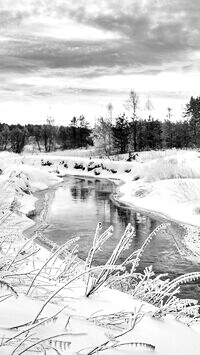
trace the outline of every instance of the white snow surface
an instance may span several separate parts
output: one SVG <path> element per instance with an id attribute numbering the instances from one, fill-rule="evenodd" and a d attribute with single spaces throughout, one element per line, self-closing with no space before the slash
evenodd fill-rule
<path id="1" fill-rule="evenodd" d="M 61 181 L 61 177 L 68 174 L 114 179 L 118 184 L 118 191 L 115 197 L 119 200 L 143 209 L 163 214 L 170 218 L 200 226 L 199 216 L 194 212 L 198 205 L 198 200 L 185 200 L 178 190 L 180 179 L 170 179 L 148 183 L 144 181 L 142 176 L 145 170 L 144 164 L 137 162 L 118 162 L 107 160 L 102 160 L 50 155 L 24 156 L 17 156 L 13 154 L 2 154 L 0 156 L 0 167 L 3 171 L 0 177 L 0 188 L 5 186 L 10 200 L 16 196 L 20 201 L 22 215 L 14 218 L 22 220 L 21 231 L 32 223 L 26 216 L 34 212 L 35 198 L 31 193 L 39 190 L 48 188 Z M 195 330 L 169 317 L 163 320 L 151 318 L 151 312 L 152 306 L 133 299 L 132 297 L 119 291 L 102 288 L 95 294 L 87 299 L 84 295 L 85 286 L 83 281 L 77 280 L 62 292 L 62 300 L 54 304 L 50 303 L 41 316 L 54 314 L 63 304 L 68 306 L 61 314 L 58 322 L 49 324 L 47 328 L 41 327 L 35 331 L 45 338 L 48 334 L 62 333 L 68 317 L 70 315 L 70 334 L 61 338 L 69 340 L 71 345 L 66 354 L 77 354 L 81 349 L 92 348 L 106 341 L 122 331 L 107 328 L 90 322 L 87 318 L 95 313 L 99 315 L 122 311 L 132 312 L 142 306 L 145 314 L 141 321 L 135 326 L 134 330 L 124 335 L 120 340 L 124 342 L 136 342 L 149 343 L 155 346 L 155 350 L 126 346 L 103 351 L 104 354 L 132 354 L 181 355 L 200 355 L 200 345 L 199 326 L 194 326 Z M 18 299 L 12 297 L 0 303 L 0 337 L 4 336 L 9 337 L 13 335 L 13 331 L 6 328 L 10 326 L 15 326 L 32 320 L 42 305 L 40 290 L 36 290 L 38 297 L 20 295 Z M 36 270 L 49 255 L 48 251 L 40 247 L 35 266 Z M 13 349 L 13 345 L 0 349 L 0 355 L 10 355 Z M 52 286 L 46 280 L 46 292 L 52 292 Z M 193 154 L 192 164 L 198 164 L 198 156 Z M 192 180 L 198 191 L 199 183 L 198 179 Z M 97 167 L 95 169 L 88 171 L 88 165 Z M 48 354 L 55 354 L 54 350 L 48 350 Z M 59 267 L 60 262 L 58 259 L 55 267 Z M 80 354 L 88 354 L 87 349 Z M 34 354 L 38 353 L 33 351 L 27 353 Z M 5 292 L 2 288 L 1 295 Z M 23 242 L 19 238 L 19 243 Z M 7 183 L 11 180 L 12 184 Z M 120 181 L 124 182 L 120 185 Z"/>

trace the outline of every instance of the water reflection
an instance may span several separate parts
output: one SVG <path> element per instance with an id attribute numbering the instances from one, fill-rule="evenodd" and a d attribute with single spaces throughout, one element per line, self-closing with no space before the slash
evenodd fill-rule
<path id="1" fill-rule="evenodd" d="M 75 184 L 70 187 L 71 194 L 74 201 L 83 201 L 88 199 L 90 195 L 91 190 L 90 190 L 89 186 L 91 185 L 89 182 L 85 183 L 85 181 L 80 180 L 79 186 Z"/>
<path id="2" fill-rule="evenodd" d="M 89 248 L 91 247 L 97 223 L 100 221 L 103 227 L 101 231 L 105 231 L 112 224 L 114 228 L 114 233 L 97 257 L 96 264 L 102 264 L 106 262 L 124 231 L 129 222 L 134 226 L 136 232 L 131 244 L 129 250 L 124 253 L 123 258 L 127 257 L 131 252 L 141 247 L 147 236 L 159 225 L 164 221 L 159 218 L 153 218 L 133 210 L 119 207 L 113 204 L 109 198 L 114 188 L 112 183 L 105 180 L 75 178 L 71 177 L 66 179 L 64 184 L 56 189 L 54 198 L 50 208 L 47 221 L 49 225 L 45 232 L 48 237 L 60 244 L 74 236 L 80 236 L 79 247 L 79 255 L 82 259 L 86 258 Z M 172 223 L 167 233 L 164 234 L 160 233 L 152 239 L 145 252 L 139 266 L 138 271 L 142 271 L 146 266 L 153 265 L 154 273 L 168 273 L 169 277 L 173 278 L 187 272 L 199 271 L 199 264 L 187 259 L 180 254 L 175 241 L 181 240 L 183 231 L 179 225 Z M 189 294 L 191 298 L 193 294 Z"/>

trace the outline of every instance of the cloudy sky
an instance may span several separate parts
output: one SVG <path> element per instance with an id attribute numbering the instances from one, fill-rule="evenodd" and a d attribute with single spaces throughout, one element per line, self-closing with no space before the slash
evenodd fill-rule
<path id="1" fill-rule="evenodd" d="M 95 118 L 107 113 L 107 106 L 110 101 L 114 106 L 113 114 L 117 115 L 124 112 L 124 104 L 131 89 L 139 93 L 141 115 L 147 115 L 144 106 L 149 97 L 154 107 L 153 115 L 157 118 L 164 119 L 167 113 L 167 107 L 172 107 L 173 119 L 181 119 L 181 112 L 191 95 L 200 95 L 200 0 L 192 0 L 73 0 L 0 0 L 0 122 L 26 122 L 44 123 L 48 115 L 52 116 L 57 124 L 67 124 L 74 115 L 84 114 L 91 123 Z"/>

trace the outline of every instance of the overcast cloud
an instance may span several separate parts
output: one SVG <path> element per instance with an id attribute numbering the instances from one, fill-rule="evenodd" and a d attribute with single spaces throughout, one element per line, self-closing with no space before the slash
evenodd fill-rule
<path id="1" fill-rule="evenodd" d="M 0 106 L 1 121 L 11 120 L 15 111 L 15 121 L 22 117 L 28 121 L 26 112 L 40 103 L 42 108 L 41 115 L 37 120 L 45 119 L 45 106 L 47 115 L 50 108 L 57 121 L 61 121 L 73 114 L 84 114 L 90 118 L 97 117 L 100 109 L 105 108 L 107 103 L 112 101 L 117 114 L 123 110 L 123 103 L 130 89 L 138 91 L 144 100 L 149 96 L 156 101 L 163 97 L 163 111 L 168 105 L 183 106 L 183 100 L 187 100 L 191 94 L 199 94 L 200 24 L 199 18 L 200 10 L 200 2 L 196 0 L 187 1 L 183 0 L 125 0 L 121 2 L 117 0 L 101 0 L 97 1 L 89 0 L 53 0 L 14 0 L 0 0 L 0 77 L 1 81 L 0 94 L 1 99 Z M 33 114 L 40 115 L 38 109 L 30 115 L 30 120 L 34 120 Z"/>

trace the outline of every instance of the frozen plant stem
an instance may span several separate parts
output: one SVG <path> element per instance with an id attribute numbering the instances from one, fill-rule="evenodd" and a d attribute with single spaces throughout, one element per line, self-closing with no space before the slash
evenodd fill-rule
<path id="1" fill-rule="evenodd" d="M 64 307 L 55 314 L 54 315 L 44 319 L 36 324 L 33 324 L 27 328 L 22 331 L 19 332 L 13 336 L 13 337 L 6 340 L 3 345 L 4 345 L 16 338 L 27 332 L 28 332 L 33 329 L 45 323 L 46 323 L 52 319 L 56 318 L 66 307 L 66 306 Z"/>
<path id="2" fill-rule="evenodd" d="M 123 336 L 133 330 L 136 324 L 143 318 L 143 314 L 140 313 L 141 307 L 142 307 L 141 305 L 139 309 L 136 314 L 131 314 L 132 317 L 133 315 L 131 327 L 123 332 L 119 334 L 114 337 L 114 340 L 118 339 L 118 338 Z M 111 347 L 105 347 L 110 344 L 110 340 L 107 340 L 107 341 L 96 347 L 90 351 L 87 355 L 92 355 L 98 353 L 98 351 L 102 351 L 108 349 L 108 348 L 112 348 L 113 345 L 109 346 Z"/>
<path id="3" fill-rule="evenodd" d="M 35 318 L 32 323 L 34 324 L 37 320 L 40 315 L 46 306 L 57 294 L 71 283 L 77 279 L 78 279 L 89 272 L 97 271 L 98 270 L 102 268 L 105 268 L 105 266 L 98 266 L 89 270 L 82 272 L 75 276 L 71 279 L 69 280 L 63 285 L 59 288 L 47 299 L 43 305 Z"/>
<path id="4" fill-rule="evenodd" d="M 68 240 L 65 244 L 60 246 L 46 261 L 42 266 L 35 276 L 34 277 L 30 285 L 26 295 L 28 295 L 36 279 L 40 274 L 41 272 L 50 261 L 57 255 L 58 255 L 61 250 L 65 248 L 64 247 L 68 244 L 69 244 L 69 242 Z"/>

